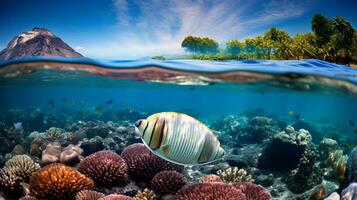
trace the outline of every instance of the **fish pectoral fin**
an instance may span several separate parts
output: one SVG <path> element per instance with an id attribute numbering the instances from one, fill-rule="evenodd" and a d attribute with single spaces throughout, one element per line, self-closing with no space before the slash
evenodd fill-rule
<path id="1" fill-rule="evenodd" d="M 162 146 L 161 145 L 161 149 L 165 154 L 169 152 L 169 146 L 170 145 L 166 144 Z"/>

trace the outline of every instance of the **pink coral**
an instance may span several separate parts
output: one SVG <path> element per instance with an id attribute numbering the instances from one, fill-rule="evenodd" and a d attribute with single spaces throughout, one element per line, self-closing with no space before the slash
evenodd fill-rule
<path id="1" fill-rule="evenodd" d="M 234 200 L 246 200 L 246 198 L 244 194 L 238 189 L 231 185 L 216 182 L 214 183 L 197 183 L 190 185 L 184 187 L 176 193 L 176 199 L 179 200 Z"/>
<path id="2" fill-rule="evenodd" d="M 246 200 L 271 200 L 272 198 L 269 192 L 263 187 L 259 185 L 253 183 L 247 182 L 243 182 L 245 183 L 240 183 L 234 184 L 235 187 L 240 190 L 245 194 L 246 198 Z"/>
<path id="3" fill-rule="evenodd" d="M 179 165 L 174 164 L 163 159 L 155 155 L 143 144 L 138 143 L 129 146 L 125 148 L 121 154 L 121 156 L 125 159 L 127 163 L 129 168 L 129 172 L 135 177 L 142 179 L 150 180 L 159 172 L 166 170 L 174 170 L 179 172 L 183 172 L 183 167 Z"/>
<path id="4" fill-rule="evenodd" d="M 101 198 L 98 200 L 133 200 L 133 198 L 128 196 L 116 194 L 110 194 L 112 195 L 108 195 Z"/>
<path id="5" fill-rule="evenodd" d="M 78 167 L 79 171 L 89 177 L 91 177 L 94 181 L 96 186 L 110 186 L 125 185 L 128 181 L 128 167 L 124 159 L 120 156 L 114 152 L 110 151 L 100 151 L 86 157 L 85 159 L 81 161 Z"/>
<path id="6" fill-rule="evenodd" d="M 221 178 L 217 175 L 204 175 L 206 176 L 202 176 L 199 180 L 199 182 L 205 183 L 214 182 L 222 182 Z"/>

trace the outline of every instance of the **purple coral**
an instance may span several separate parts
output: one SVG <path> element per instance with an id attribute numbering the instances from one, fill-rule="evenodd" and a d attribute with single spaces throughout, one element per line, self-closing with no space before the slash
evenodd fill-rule
<path id="1" fill-rule="evenodd" d="M 125 161 L 122 157 L 115 153 L 111 151 L 100 151 L 86 157 L 85 159 L 81 161 L 78 167 L 78 170 L 87 176 L 92 178 L 94 181 L 96 186 L 104 186 L 102 187 L 108 186 L 125 185 L 128 181 L 128 167 Z"/>
<path id="2" fill-rule="evenodd" d="M 151 153 L 149 149 L 143 144 L 136 143 L 125 148 L 121 154 L 122 157 L 124 158 L 128 165 L 130 174 L 136 177 L 141 179 L 150 180 L 158 173 L 165 170 L 174 170 L 178 172 L 183 172 L 183 167 L 179 165 L 174 164 L 163 159 Z"/>
<path id="3" fill-rule="evenodd" d="M 176 199 L 179 200 L 203 200 L 201 199 L 210 200 L 246 200 L 246 198 L 244 194 L 238 189 L 231 185 L 216 182 L 214 183 L 197 183 L 190 185 L 186 186 L 179 190 L 176 194 Z"/>
<path id="4" fill-rule="evenodd" d="M 163 194 L 174 194 L 185 185 L 186 185 L 187 181 L 185 177 L 179 173 L 175 171 L 162 171 L 155 175 L 151 181 L 151 189 L 153 189 L 156 193 Z"/>
<path id="5" fill-rule="evenodd" d="M 112 195 L 108 195 L 101 198 L 98 200 L 133 200 L 133 198 L 128 196 L 116 194 L 110 194 Z"/>

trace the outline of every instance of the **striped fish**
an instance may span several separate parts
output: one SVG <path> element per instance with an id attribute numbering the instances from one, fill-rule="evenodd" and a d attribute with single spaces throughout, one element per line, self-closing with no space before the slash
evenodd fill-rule
<path id="1" fill-rule="evenodd" d="M 139 120 L 135 123 L 136 129 L 139 133 L 145 145 L 155 154 L 162 158 L 174 163 L 184 165 L 193 165 L 209 163 L 221 158 L 225 154 L 224 150 L 220 147 L 220 143 L 212 131 L 206 126 L 197 120 L 187 115 L 173 112 L 164 112 L 160 113 L 154 114 L 145 119 Z"/>

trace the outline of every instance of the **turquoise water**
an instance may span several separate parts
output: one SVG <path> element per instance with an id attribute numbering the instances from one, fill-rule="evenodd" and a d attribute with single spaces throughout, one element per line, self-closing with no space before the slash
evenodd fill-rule
<path id="1" fill-rule="evenodd" d="M 357 70 L 344 66 L 316 60 L 288 61 L 212 61 L 180 60 L 166 61 L 144 60 L 110 61 L 46 58 L 30 58 L 28 59 L 0 63 L 0 122 L 11 128 L 15 122 L 22 122 L 24 139 L 33 131 L 44 131 L 52 127 L 66 129 L 70 124 L 80 121 L 111 121 L 115 122 L 126 121 L 133 123 L 137 120 L 155 113 L 170 111 L 185 113 L 198 119 L 216 131 L 221 139 L 228 133 L 217 121 L 228 116 L 245 117 L 251 119 L 257 116 L 263 116 L 272 119 L 283 131 L 286 125 L 290 125 L 311 131 L 313 145 L 317 148 L 323 138 L 332 138 L 338 142 L 345 155 L 357 144 Z M 233 146 L 220 139 L 222 146 L 228 151 L 246 145 L 235 138 Z M 263 141 L 256 141 L 263 148 L 267 145 Z M 274 185 L 265 187 L 270 191 L 274 190 Z M 12 149 L 2 152 L 3 156 Z M 282 174 L 275 171 L 277 178 Z M 247 169 L 258 166 L 247 166 Z M 276 199 L 284 199 L 281 195 Z"/>

